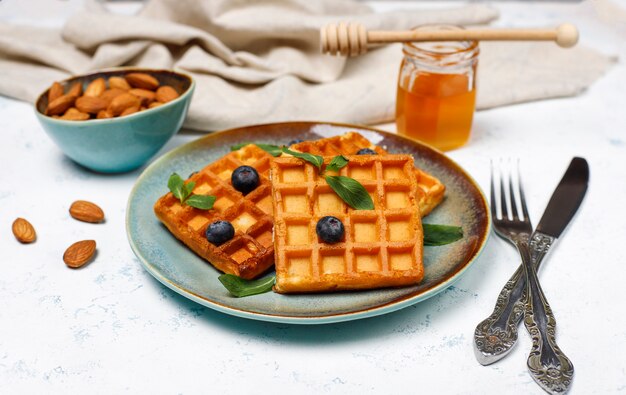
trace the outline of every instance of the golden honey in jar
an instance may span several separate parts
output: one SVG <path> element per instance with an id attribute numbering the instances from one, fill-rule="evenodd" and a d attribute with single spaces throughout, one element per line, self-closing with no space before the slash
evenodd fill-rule
<path id="1" fill-rule="evenodd" d="M 404 56 L 399 72 L 396 107 L 396 122 L 398 133 L 414 138 L 442 150 L 450 150 L 464 145 L 469 139 L 475 107 L 476 91 L 476 72 L 479 50 L 477 41 L 461 41 L 459 42 L 431 42 L 405 43 L 403 47 Z M 448 25 L 428 25 L 417 29 L 461 29 L 460 27 Z"/>

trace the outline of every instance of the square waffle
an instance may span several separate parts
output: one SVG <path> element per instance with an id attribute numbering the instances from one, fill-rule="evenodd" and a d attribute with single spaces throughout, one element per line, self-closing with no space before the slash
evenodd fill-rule
<path id="1" fill-rule="evenodd" d="M 366 148 L 373 149 L 381 155 L 388 155 L 387 151 L 373 144 L 363 136 L 355 132 L 349 132 L 343 135 L 312 141 L 307 141 L 292 145 L 290 149 L 301 152 L 310 153 L 323 156 L 348 155 L 354 155 L 359 149 Z M 414 170 L 418 188 L 418 198 L 421 216 L 423 217 L 429 214 L 443 199 L 445 190 L 445 186 L 436 178 L 420 169 Z"/>
<path id="2" fill-rule="evenodd" d="M 423 277 L 423 234 L 417 199 L 419 195 L 412 155 L 355 155 L 346 157 L 349 161 L 348 165 L 340 170 L 339 174 L 357 179 L 369 193 L 374 203 L 375 210 L 355 210 L 344 203 L 329 186 L 313 165 L 300 159 L 285 156 L 272 159 L 271 166 L 272 193 L 274 200 L 274 228 L 276 279 L 275 291 L 282 293 L 312 292 L 389 287 L 418 283 Z M 327 244 L 320 240 L 316 233 L 316 225 L 319 219 L 329 214 L 342 220 L 345 229 L 344 240 L 334 244 Z M 325 163 L 329 163 L 332 157 L 324 157 Z"/>
<path id="3" fill-rule="evenodd" d="M 272 233 L 273 221 L 271 187 L 268 175 L 272 156 L 254 145 L 248 145 L 223 157 L 191 176 L 186 182 L 195 181 L 194 194 L 212 195 L 217 197 L 212 210 L 203 210 L 184 205 L 170 192 L 163 196 L 155 203 L 154 210 L 157 216 L 174 235 L 197 254 L 208 261 L 221 271 L 249 279 L 256 277 L 271 267 L 274 262 L 274 253 Z M 234 169 L 245 164 L 256 169 L 260 177 L 260 185 L 245 196 L 231 186 L 231 175 Z M 235 230 L 235 237 L 218 247 L 209 242 L 204 235 L 208 224 L 218 220 L 230 221 Z"/>

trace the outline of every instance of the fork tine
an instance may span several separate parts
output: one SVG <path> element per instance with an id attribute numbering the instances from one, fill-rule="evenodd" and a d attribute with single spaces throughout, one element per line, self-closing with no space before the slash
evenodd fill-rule
<path id="1" fill-rule="evenodd" d="M 509 192 L 512 215 L 513 215 L 513 219 L 519 219 L 518 215 L 517 206 L 517 200 L 514 192 L 513 181 L 511 166 L 509 166 Z M 518 175 L 519 173 L 519 164 L 518 166 Z M 519 177 L 518 179 L 518 184 L 519 182 Z"/>
<path id="2" fill-rule="evenodd" d="M 496 219 L 498 218 L 497 208 L 496 201 L 494 183 L 494 177 L 493 160 L 490 160 L 490 171 L 491 175 L 490 184 L 490 197 L 491 213 L 493 218 Z"/>
<path id="3" fill-rule="evenodd" d="M 518 173 L 518 182 L 521 205 L 524 218 L 524 220 L 529 220 L 529 216 L 526 204 L 525 196 L 523 188 L 519 164 L 519 158 L 517 167 Z"/>
<path id="4" fill-rule="evenodd" d="M 500 172 L 500 194 L 502 218 L 507 220 L 508 216 L 507 202 L 504 184 L 504 173 L 502 170 L 502 166 L 500 166 L 501 171 Z"/>

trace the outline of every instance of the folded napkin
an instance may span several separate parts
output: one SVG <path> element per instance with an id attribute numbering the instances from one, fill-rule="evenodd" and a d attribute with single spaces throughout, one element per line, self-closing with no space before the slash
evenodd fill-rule
<path id="1" fill-rule="evenodd" d="M 348 20 L 362 22 L 369 29 L 407 29 L 424 23 L 442 23 L 462 25 L 486 24 L 498 17 L 497 11 L 487 6 L 474 4 L 457 8 L 375 13 L 368 6 L 347 0 L 275 0 L 253 1 L 152 0 L 135 16 L 124 16 L 107 12 L 100 3 L 88 2 L 86 9 L 72 16 L 60 30 L 0 24 L 0 94 L 32 102 L 52 82 L 72 75 L 110 67 L 127 65 L 178 69 L 192 74 L 198 84 L 184 127 L 202 130 L 215 130 L 250 124 L 292 120 L 320 120 L 368 124 L 390 121 L 394 118 L 397 71 L 402 57 L 400 44 L 377 48 L 360 57 L 348 59 L 320 54 L 319 48 L 319 28 L 326 23 Z M 478 79 L 478 109 L 532 100 L 577 94 L 599 77 L 614 60 L 584 47 L 564 50 L 551 43 L 481 43 Z"/>

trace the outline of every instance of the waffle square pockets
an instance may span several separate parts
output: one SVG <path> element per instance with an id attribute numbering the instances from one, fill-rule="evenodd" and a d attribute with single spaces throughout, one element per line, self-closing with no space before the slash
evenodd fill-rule
<path id="1" fill-rule="evenodd" d="M 418 283 L 423 277 L 423 235 L 418 201 L 420 194 L 415 172 L 413 158 L 409 155 L 343 155 L 350 161 L 338 174 L 358 180 L 371 195 L 375 210 L 356 210 L 347 205 L 330 187 L 314 166 L 304 160 L 286 156 L 274 158 L 271 162 L 272 195 L 274 199 L 274 235 L 276 278 L 275 292 L 284 293 L 314 292 L 376 288 L 408 285 Z M 339 218 L 345 227 L 344 239 L 337 243 L 328 244 L 319 239 L 316 232 L 316 225 L 320 218 L 329 215 Z M 328 164 L 333 156 L 326 156 L 323 161 Z"/>
<path id="2" fill-rule="evenodd" d="M 354 155 L 361 149 L 368 148 L 373 150 L 380 155 L 388 155 L 387 151 L 373 144 L 363 136 L 355 132 L 350 132 L 343 135 L 312 141 L 307 141 L 292 145 L 290 149 L 301 152 L 310 153 L 323 156 L 350 155 Z M 445 191 L 445 186 L 435 177 L 420 169 L 414 169 L 416 182 L 418 187 L 418 202 L 420 209 L 421 216 L 423 217 L 429 214 L 443 199 Z M 371 179 L 374 175 L 368 172 L 367 168 L 356 167 L 351 171 L 353 172 L 350 176 L 356 179 Z M 386 178 L 393 177 L 397 169 L 391 168 L 387 170 Z"/>
<path id="3" fill-rule="evenodd" d="M 208 261 L 219 270 L 248 279 L 256 278 L 274 264 L 273 229 L 273 210 L 269 172 L 272 156 L 254 145 L 248 145 L 223 157 L 189 177 L 186 182 L 194 181 L 196 184 L 192 193 L 217 196 L 212 210 L 202 210 L 181 204 L 179 200 L 170 193 L 163 196 L 155 203 L 154 210 L 157 216 L 170 231 L 176 237 L 200 256 Z M 231 174 L 238 166 L 247 165 L 256 169 L 260 177 L 260 185 L 245 196 L 231 185 Z M 206 239 L 205 232 L 208 225 L 217 220 L 228 220 L 235 228 L 235 236 L 229 241 L 219 246 L 215 246 Z"/>

